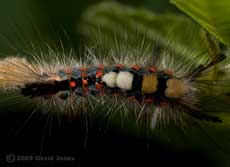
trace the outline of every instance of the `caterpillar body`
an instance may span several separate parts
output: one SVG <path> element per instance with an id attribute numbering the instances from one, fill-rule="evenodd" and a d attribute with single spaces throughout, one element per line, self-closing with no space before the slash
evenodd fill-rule
<path id="1" fill-rule="evenodd" d="M 136 100 L 141 103 L 149 103 L 153 102 L 157 105 L 163 104 L 166 100 L 166 98 L 179 98 L 185 95 L 188 85 L 186 85 L 184 81 L 174 78 L 173 79 L 170 71 L 161 71 L 157 72 L 157 67 L 150 67 L 147 71 L 136 65 L 131 68 L 122 67 L 121 63 L 113 68 L 104 67 L 102 64 L 98 67 L 88 69 L 84 68 L 77 69 L 77 68 L 70 69 L 69 71 L 65 71 L 61 70 L 57 72 L 59 74 L 53 79 L 49 74 L 45 73 L 41 74 L 48 77 L 48 82 L 27 84 L 24 89 L 23 87 L 21 93 L 23 95 L 42 96 L 55 94 L 61 91 L 60 98 L 64 99 L 68 97 L 71 92 L 78 96 L 87 96 L 87 94 L 102 96 L 105 95 L 120 96 L 124 96 L 131 100 L 131 99 Z"/>

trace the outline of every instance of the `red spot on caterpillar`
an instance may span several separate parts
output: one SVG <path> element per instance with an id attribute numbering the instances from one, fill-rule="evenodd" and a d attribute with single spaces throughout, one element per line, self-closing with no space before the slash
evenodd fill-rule
<path id="1" fill-rule="evenodd" d="M 128 100 L 132 101 L 136 100 L 135 96 L 130 96 L 129 95 Z"/>
<path id="2" fill-rule="evenodd" d="M 98 67 L 100 69 L 104 69 L 104 65 L 103 64 L 99 64 Z"/>
<path id="3" fill-rule="evenodd" d="M 104 71 L 100 70 L 96 72 L 96 77 L 98 78 L 102 77 L 103 73 L 103 72 Z"/>
<path id="4" fill-rule="evenodd" d="M 117 64 L 116 67 L 122 69 L 123 67 L 123 65 L 121 64 Z"/>
<path id="5" fill-rule="evenodd" d="M 120 95 L 119 93 L 112 93 L 112 96 L 116 97 Z"/>
<path id="6" fill-rule="evenodd" d="M 144 103 L 149 103 L 147 104 L 152 103 L 153 103 L 153 98 L 146 98 L 145 100 L 144 98 Z"/>
<path id="7" fill-rule="evenodd" d="M 81 77 L 86 78 L 87 77 L 87 73 L 81 73 Z"/>
<path id="8" fill-rule="evenodd" d="M 157 72 L 157 67 L 155 66 L 151 66 L 153 67 L 149 67 L 149 71 L 152 72 Z"/>
<path id="9" fill-rule="evenodd" d="M 136 65 L 135 65 L 131 68 L 138 71 L 140 68 L 140 66 Z"/>
<path id="10" fill-rule="evenodd" d="M 88 84 L 88 83 L 87 79 L 82 79 L 82 84 L 83 86 L 87 86 Z"/>
<path id="11" fill-rule="evenodd" d="M 74 88 L 72 87 L 76 87 L 76 83 L 73 81 L 72 81 L 69 83 L 70 87 Z"/>
<path id="12" fill-rule="evenodd" d="M 173 77 L 173 71 L 171 70 L 164 70 L 164 73 L 168 75 L 169 77 Z"/>
<path id="13" fill-rule="evenodd" d="M 159 106 L 162 107 L 167 105 L 168 103 L 164 101 L 162 102 L 160 102 Z"/>

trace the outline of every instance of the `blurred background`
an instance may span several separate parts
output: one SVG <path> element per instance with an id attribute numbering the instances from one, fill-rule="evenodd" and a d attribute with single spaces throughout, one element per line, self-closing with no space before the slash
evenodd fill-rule
<path id="1" fill-rule="evenodd" d="M 68 35 L 69 39 L 74 46 L 78 48 L 79 42 L 82 34 L 78 30 L 82 20 L 81 18 L 84 13 L 89 8 L 94 5 L 98 5 L 102 1 L 96 0 L 87 0 L 83 1 L 77 0 L 69 0 L 65 1 L 59 0 L 52 0 L 48 1 L 38 0 L 12 0 L 6 1 L 2 0 L 0 6 L 1 10 L 0 12 L 1 26 L 0 28 L 2 36 L 0 40 L 1 48 L 0 48 L 2 53 L 7 52 L 11 53 L 12 47 L 11 42 L 20 47 L 24 47 L 25 40 L 34 41 L 38 40 L 38 32 L 45 39 L 53 42 L 58 41 L 61 39 L 66 38 L 65 34 L 62 32 L 65 31 Z M 158 13 L 166 13 L 170 11 L 179 12 L 174 5 L 170 4 L 168 0 L 156 0 L 152 1 L 148 0 L 142 1 L 135 0 L 133 1 L 120 1 L 120 3 L 129 6 L 141 8 L 145 8 L 149 10 L 153 10 Z"/>
<path id="2" fill-rule="evenodd" d="M 82 117 L 70 118 L 66 116 L 59 117 L 40 112 L 31 114 L 31 110 L 21 104 L 14 107 L 4 104 L 5 100 L 1 100 L 0 128 L 1 138 L 0 150 L 2 166 L 16 165 L 25 163 L 32 166 L 39 165 L 62 165 L 69 166 L 73 165 L 82 166 L 89 164 L 98 165 L 123 164 L 124 160 L 130 164 L 138 164 L 145 167 L 149 163 L 153 166 L 175 165 L 180 166 L 229 166 L 230 135 L 226 135 L 229 131 L 229 123 L 222 125 L 215 125 L 203 122 L 202 127 L 195 126 L 190 129 L 181 130 L 174 127 L 170 129 L 164 129 L 151 134 L 145 130 L 115 126 L 98 118 L 89 122 L 87 118 Z M 204 31 L 198 23 L 167 0 L 123 0 L 117 1 L 81 0 L 0 0 L 0 56 L 16 55 L 31 56 L 27 53 L 34 50 L 31 44 L 36 48 L 41 49 L 48 45 L 52 46 L 57 50 L 63 47 L 67 49 L 73 48 L 79 56 L 83 41 L 91 41 L 99 39 L 96 32 L 100 29 L 109 40 L 115 34 L 122 39 L 124 34 L 123 29 L 125 28 L 131 38 L 137 34 L 146 37 L 149 42 L 158 42 L 161 47 L 170 41 L 169 49 L 178 55 L 184 56 L 184 52 L 195 54 L 204 53 L 210 55 L 207 44 L 204 40 Z M 5 157 L 9 154 L 27 156 L 44 155 L 55 155 L 75 157 L 75 160 L 58 162 L 51 161 L 45 162 L 16 161 L 12 163 L 7 162 Z M 113 46 L 108 43 L 108 48 Z M 132 45 L 132 41 L 126 44 Z M 229 122 L 229 118 L 223 118 Z M 192 57 L 185 57 L 190 60 Z"/>

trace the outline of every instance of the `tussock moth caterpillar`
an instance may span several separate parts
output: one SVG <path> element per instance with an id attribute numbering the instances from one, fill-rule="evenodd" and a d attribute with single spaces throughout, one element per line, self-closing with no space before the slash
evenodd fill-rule
<path id="1" fill-rule="evenodd" d="M 0 85 L 2 90 L 9 91 L 15 91 L 22 97 L 31 97 L 31 101 L 43 106 L 49 111 L 55 110 L 70 113 L 78 113 L 82 111 L 88 113 L 95 111 L 99 107 L 103 108 L 105 115 L 115 112 L 121 112 L 128 116 L 134 114 L 137 120 L 147 112 L 152 128 L 159 124 L 167 124 L 173 122 L 180 125 L 187 122 L 183 119 L 193 117 L 202 120 L 217 122 L 222 122 L 218 117 L 208 115 L 202 111 L 208 106 L 199 100 L 203 92 L 202 76 L 205 71 L 209 71 L 214 66 L 226 58 L 223 54 L 217 54 L 212 58 L 204 60 L 201 54 L 192 57 L 193 60 L 187 60 L 182 56 L 175 56 L 171 51 L 167 51 L 166 47 L 155 52 L 155 44 L 145 43 L 145 39 L 138 45 L 142 47 L 139 51 L 128 50 L 120 43 L 115 39 L 116 48 L 112 48 L 103 53 L 97 52 L 98 48 L 93 48 L 87 47 L 81 59 L 77 59 L 75 55 L 71 52 L 68 56 L 57 53 L 49 47 L 49 54 L 45 55 L 42 53 L 33 56 L 32 60 L 16 57 L 8 57 L 0 61 Z M 202 65 L 196 62 L 204 62 Z"/>
<path id="2" fill-rule="evenodd" d="M 61 51 L 52 46 L 48 46 L 47 53 L 40 45 L 47 44 L 43 40 L 38 43 L 39 47 L 32 41 L 34 52 L 25 55 L 15 56 L 10 56 L 0 61 L 0 86 L 3 92 L 0 102 L 13 106 L 15 115 L 11 122 L 11 113 L 6 112 L 8 123 L 1 127 L 5 130 L 7 125 L 12 133 L 6 132 L 7 142 L 12 144 L 12 150 L 17 149 L 16 145 L 20 145 L 20 150 L 26 150 L 25 146 L 33 148 L 37 151 L 34 141 L 38 140 L 39 149 L 41 154 L 50 153 L 51 144 L 56 150 L 64 149 L 66 153 L 78 152 L 83 145 L 92 149 L 92 141 L 97 146 L 95 150 L 99 157 L 98 151 L 106 147 L 109 151 L 115 152 L 113 148 L 121 147 L 122 152 L 127 148 L 139 157 L 141 155 L 136 142 L 132 144 L 138 137 L 143 144 L 143 148 L 156 152 L 155 161 L 158 157 L 175 156 L 174 152 L 165 153 L 165 148 L 161 148 L 161 143 L 171 143 L 171 147 L 167 145 L 167 150 L 173 147 L 174 150 L 186 150 L 200 147 L 204 148 L 210 144 L 210 140 L 219 136 L 222 145 L 224 140 L 228 141 L 223 134 L 227 134 L 228 129 L 224 132 L 220 128 L 224 125 L 212 123 L 221 121 L 228 122 L 226 116 L 220 114 L 223 109 L 228 110 L 227 106 L 221 106 L 222 101 L 216 101 L 218 91 L 228 87 L 226 81 L 220 82 L 214 80 L 218 78 L 206 75 L 207 73 L 211 75 L 222 68 L 220 63 L 216 65 L 224 56 L 217 51 L 212 55 L 201 47 L 199 47 L 203 41 L 183 50 L 187 43 L 177 43 L 177 34 L 168 42 L 166 38 L 171 32 L 178 34 L 177 29 L 178 24 L 173 26 L 170 16 L 164 18 L 156 16 L 146 17 L 144 22 L 135 15 L 136 11 L 129 8 L 121 8 L 120 12 L 130 11 L 129 19 L 125 19 L 125 26 L 118 24 L 120 18 L 106 14 L 92 14 L 88 17 L 95 22 L 86 20 L 88 25 L 79 31 L 89 38 L 98 33 L 94 41 L 88 40 L 93 43 L 85 48 L 80 54 L 76 54 L 64 46 Z M 198 25 L 191 26 L 185 17 L 181 23 L 183 30 L 187 30 L 191 33 L 185 33 L 181 35 L 189 43 L 193 43 L 191 37 L 198 39 L 199 33 L 192 30 Z M 106 130 L 113 131 L 116 124 L 120 127 L 116 131 L 117 136 L 123 136 L 119 139 L 113 135 Z M 167 22 L 169 26 L 161 27 L 156 26 L 161 19 Z M 221 119 L 206 114 L 216 115 L 211 110 L 220 111 L 219 115 Z M 84 33 L 96 27 L 101 29 L 92 33 Z M 31 132 L 22 131 L 27 123 Z M 126 142 L 125 135 L 132 135 L 136 135 Z M 213 129 L 217 127 L 218 133 L 210 133 L 209 129 Z M 144 26 L 151 26 L 153 22 L 153 29 L 144 30 Z M 106 28 L 103 19 L 111 20 Z M 112 36 L 108 40 L 103 37 L 105 33 Z M 184 152 L 178 158 L 178 163 L 184 158 Z M 195 151 L 193 159 L 199 159 L 199 155 Z M 66 116 L 70 118 L 60 125 L 59 120 L 65 120 Z M 19 125 L 18 135 L 14 138 L 14 133 Z M 31 111 L 21 113 L 18 104 L 23 104 L 21 111 Z M 210 147 L 208 153 L 218 152 Z M 162 33 L 158 33 L 157 28 L 164 29 Z M 10 102 L 4 95 L 9 93 Z M 204 127 L 205 131 L 200 131 L 200 125 Z M 202 162 L 207 166 L 206 162 L 201 155 Z M 212 122 L 199 121 L 200 118 Z M 184 142 L 184 134 L 189 135 Z M 105 6 L 108 11 L 117 14 Z M 189 143 L 195 142 L 189 149 Z M 185 124 L 189 124 L 188 128 L 184 129 Z M 77 118 L 72 114 L 80 114 Z M 1 120 L 5 118 L 2 112 Z M 138 40 L 135 35 L 142 37 Z M 38 109 L 43 112 L 34 112 Z M 8 143 L 7 150 L 11 149 Z M 169 130 L 163 126 L 168 125 Z M 151 158 L 147 158 L 152 162 L 152 153 Z M 222 86 L 215 86 L 222 83 Z M 229 145 L 225 144 L 224 149 Z M 153 43 L 152 38 L 156 38 Z M 63 45 L 68 45 L 63 41 Z M 0 105 L 2 111 L 3 104 Z M 116 142 L 111 143 L 111 139 Z M 206 139 L 201 140 L 202 136 Z M 181 17 L 175 17 L 176 20 Z M 42 34 L 42 38 L 46 36 Z M 150 133 L 152 129 L 154 133 Z M 149 14 L 144 12 L 142 14 Z"/>

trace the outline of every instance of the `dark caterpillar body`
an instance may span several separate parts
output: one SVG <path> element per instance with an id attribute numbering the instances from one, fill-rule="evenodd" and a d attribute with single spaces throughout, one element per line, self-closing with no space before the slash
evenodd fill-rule
<path id="1" fill-rule="evenodd" d="M 89 95 L 101 96 L 105 95 L 118 96 L 122 96 L 126 97 L 130 100 L 135 100 L 141 103 L 152 103 L 158 106 L 163 105 L 167 101 L 167 97 L 165 95 L 165 91 L 167 87 L 166 83 L 168 79 L 172 78 L 171 72 L 163 71 L 157 71 L 156 67 L 151 67 L 147 69 L 144 69 L 138 66 L 134 66 L 131 68 L 123 67 L 122 65 L 118 65 L 114 67 L 106 67 L 102 66 L 87 69 L 81 68 L 73 68 L 69 73 L 63 70 L 58 71 L 58 75 L 63 79 L 59 81 L 55 80 L 47 81 L 39 83 L 32 83 L 28 84 L 21 90 L 21 94 L 25 96 L 37 97 L 38 96 L 51 96 L 61 92 L 58 96 L 62 99 L 67 99 L 70 93 L 73 93 L 77 96 L 85 96 Z M 123 89 L 117 86 L 113 87 L 106 85 L 106 80 L 103 81 L 103 76 L 109 72 L 113 72 L 119 74 L 119 72 L 126 72 L 132 74 L 133 78 L 131 85 L 131 89 Z M 157 89 L 152 93 L 145 90 L 146 85 L 143 85 L 143 76 L 155 76 Z"/>

